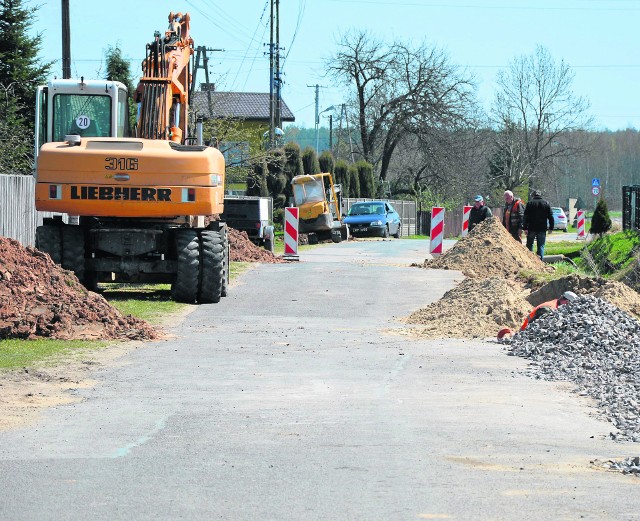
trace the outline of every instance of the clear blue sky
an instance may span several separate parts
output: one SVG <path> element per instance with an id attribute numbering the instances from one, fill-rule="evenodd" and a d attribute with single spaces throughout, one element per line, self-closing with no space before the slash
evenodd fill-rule
<path id="1" fill-rule="evenodd" d="M 537 43 L 546 47 L 556 61 L 564 60 L 575 72 L 574 91 L 590 100 L 596 128 L 615 130 L 632 127 L 640 130 L 640 0 L 280 0 L 280 41 L 285 49 L 283 99 L 294 113 L 297 125 L 313 127 L 315 116 L 314 89 L 307 86 L 320 84 L 320 110 L 344 102 L 344 94 L 323 73 L 325 59 L 334 52 L 339 35 L 351 29 L 365 29 L 389 41 L 396 38 L 416 44 L 424 40 L 446 51 L 452 63 L 468 68 L 477 78 L 479 96 L 487 108 L 493 95 L 496 71 L 507 67 L 515 56 L 533 54 Z M 137 75 L 147 42 L 151 41 L 155 30 L 165 31 L 169 12 L 190 12 L 194 44 L 226 50 L 212 53 L 209 63 L 210 78 L 223 90 L 269 92 L 269 65 L 266 45 L 269 40 L 269 0 L 186 0 L 179 1 L 157 0 L 70 0 L 72 75 L 90 78 L 104 77 L 104 54 L 107 47 L 118 45 L 132 64 L 131 70 Z M 34 29 L 44 35 L 43 58 L 58 61 L 61 56 L 61 0 L 40 0 L 26 5 L 42 4 Z M 56 76 L 62 76 L 59 61 L 53 69 Z M 204 81 L 203 70 L 198 70 L 198 81 Z M 329 126 L 324 118 L 320 126 Z"/>

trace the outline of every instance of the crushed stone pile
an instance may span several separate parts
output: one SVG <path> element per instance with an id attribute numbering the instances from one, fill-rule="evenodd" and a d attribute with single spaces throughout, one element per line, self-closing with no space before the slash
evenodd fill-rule
<path id="1" fill-rule="evenodd" d="M 233 228 L 229 227 L 230 259 L 233 262 L 251 262 L 274 263 L 279 263 L 286 262 L 283 258 L 272 253 L 254 244 L 249 238 L 245 231 L 239 231 Z"/>
<path id="2" fill-rule="evenodd" d="M 86 289 L 72 272 L 65 270 L 53 262 L 48 255 L 30 247 L 25 247 L 13 239 L 0 237 L 0 339 L 18 338 L 23 339 L 33 339 L 41 337 L 60 339 L 157 339 L 157 332 L 146 322 L 121 313 L 101 296 Z"/>
<path id="3" fill-rule="evenodd" d="M 536 255 L 524 246 L 513 239 L 496 217 L 492 217 L 479 224 L 465 237 L 459 240 L 453 247 L 437 258 L 425 260 L 421 267 L 436 269 L 460 270 L 464 275 L 470 278 L 484 278 L 491 277 L 516 278 L 522 270 L 537 271 L 535 272 L 553 271 L 553 267 L 546 264 Z"/>
<path id="4" fill-rule="evenodd" d="M 640 457 L 636 456 L 635 457 L 631 457 L 620 460 L 611 460 L 603 461 L 595 460 L 591 462 L 594 466 L 601 467 L 608 470 L 620 472 L 624 474 L 632 474 L 640 478 Z"/>
<path id="5" fill-rule="evenodd" d="M 425 338 L 477 338 L 494 337 L 501 327 L 519 328 L 522 322 L 531 309 L 531 305 L 525 300 L 527 293 L 522 286 L 498 277 L 491 277 L 484 279 L 465 279 L 456 287 L 448 291 L 439 301 L 413 313 L 406 319 L 406 323 L 421 326 L 411 332 Z"/>
<path id="6" fill-rule="evenodd" d="M 611 439 L 640 442 L 640 330 L 640 322 L 625 312 L 600 298 L 587 295 L 560 307 L 556 312 L 544 315 L 511 338 L 504 339 L 509 354 L 524 357 L 532 360 L 526 374 L 547 380 L 560 380 L 574 383 L 579 393 L 594 399 L 600 409 L 619 431 L 610 433 Z"/>

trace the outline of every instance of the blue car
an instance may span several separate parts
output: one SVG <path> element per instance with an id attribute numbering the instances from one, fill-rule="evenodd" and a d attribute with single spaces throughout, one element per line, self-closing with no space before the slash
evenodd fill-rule
<path id="1" fill-rule="evenodd" d="M 392 235 L 396 238 L 400 238 L 402 232 L 402 228 L 400 216 L 388 202 L 382 201 L 367 201 L 354 203 L 350 208 L 348 214 L 344 217 L 343 222 L 348 225 L 350 234 L 355 237 L 360 236 L 371 236 L 387 238 Z"/>

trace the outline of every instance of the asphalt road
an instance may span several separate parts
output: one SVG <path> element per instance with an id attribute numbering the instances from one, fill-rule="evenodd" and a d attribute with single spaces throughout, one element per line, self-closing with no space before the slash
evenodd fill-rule
<path id="1" fill-rule="evenodd" d="M 595 469 L 589 461 L 638 455 L 638 444 L 616 443 L 605 438 L 611 426 L 596 417 L 587 400 L 570 393 L 566 385 L 533 380 L 520 374 L 527 361 L 506 355 L 498 344 L 480 341 L 427 341 L 410 339 L 398 318 L 439 298 L 461 278 L 459 273 L 406 267 L 426 257 L 427 241 L 393 240 L 332 244 L 303 253 L 299 263 L 259 266 L 243 275 L 222 304 L 200 306 L 172 329 L 176 339 L 148 344 L 129 353 L 119 365 L 99 370 L 94 388 L 76 390 L 82 402 L 49 410 L 37 425 L 0 433 L 0 520 L 11 520 L 353 520 L 451 519 L 456 520 L 640 520 L 639 478 Z"/>

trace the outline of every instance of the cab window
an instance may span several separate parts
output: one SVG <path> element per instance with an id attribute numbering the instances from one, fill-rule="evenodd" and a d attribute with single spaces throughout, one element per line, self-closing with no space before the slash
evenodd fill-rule
<path id="1" fill-rule="evenodd" d="M 96 95 L 58 94 L 53 97 L 53 141 L 63 141 L 66 134 L 77 134 L 83 137 L 111 137 L 111 100 L 110 96 Z"/>

